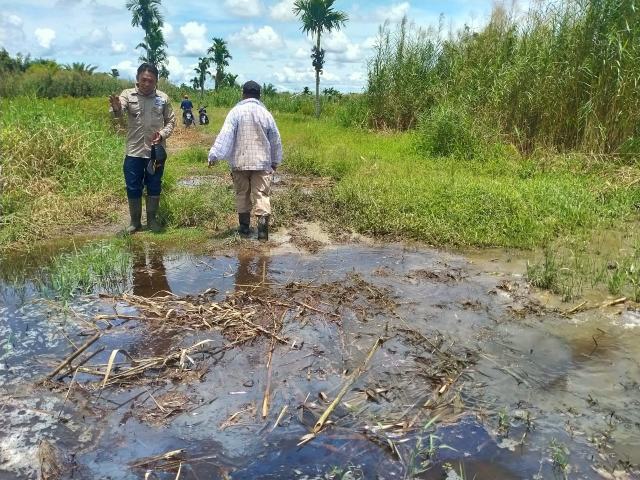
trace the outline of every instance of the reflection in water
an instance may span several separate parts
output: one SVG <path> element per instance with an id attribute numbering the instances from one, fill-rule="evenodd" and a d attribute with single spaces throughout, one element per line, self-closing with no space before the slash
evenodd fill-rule
<path id="1" fill-rule="evenodd" d="M 263 253 L 257 254 L 250 252 L 241 252 L 238 256 L 238 264 L 235 276 L 235 285 L 236 291 L 242 291 L 254 294 L 263 292 L 268 289 L 268 282 L 267 278 L 269 271 L 270 258 Z"/>
<path id="2" fill-rule="evenodd" d="M 158 294 L 162 296 L 162 292 L 172 292 L 166 276 L 166 272 L 163 260 L 163 255 L 161 251 L 154 248 L 144 248 L 134 252 L 133 277 L 133 291 L 134 295 L 146 297 L 151 297 Z"/>
<path id="3" fill-rule="evenodd" d="M 162 251 L 152 247 L 146 246 L 133 252 L 133 294 L 144 297 L 163 296 L 172 291 L 167 279 L 166 270 L 163 259 Z M 152 332 L 152 339 L 145 338 L 131 348 L 130 352 L 133 356 L 152 355 L 166 355 L 175 342 L 174 338 L 175 332 L 158 329 Z"/>

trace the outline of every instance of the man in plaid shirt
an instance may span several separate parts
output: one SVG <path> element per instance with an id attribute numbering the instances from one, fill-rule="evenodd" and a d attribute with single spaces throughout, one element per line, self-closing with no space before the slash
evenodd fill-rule
<path id="1" fill-rule="evenodd" d="M 267 240 L 269 217 L 271 212 L 270 197 L 270 186 L 273 173 L 282 161 L 282 146 L 279 132 L 272 115 L 260 101 L 260 85 L 252 80 L 243 84 L 243 99 L 228 114 L 220 132 L 208 154 L 208 162 L 210 167 L 223 158 L 228 160 L 232 170 L 232 175 L 236 196 L 236 207 L 239 219 L 239 233 L 244 236 L 250 235 L 250 217 L 253 200 L 257 222 L 259 240 Z"/>

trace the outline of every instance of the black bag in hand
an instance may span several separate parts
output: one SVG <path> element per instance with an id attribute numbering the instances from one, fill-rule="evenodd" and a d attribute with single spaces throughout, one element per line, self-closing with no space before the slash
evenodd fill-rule
<path id="1" fill-rule="evenodd" d="M 165 162 L 167 158 L 167 154 L 165 148 L 160 144 L 153 144 L 151 148 L 151 154 L 150 159 L 147 166 L 147 172 L 152 175 L 154 175 L 157 169 L 163 167 Z"/>

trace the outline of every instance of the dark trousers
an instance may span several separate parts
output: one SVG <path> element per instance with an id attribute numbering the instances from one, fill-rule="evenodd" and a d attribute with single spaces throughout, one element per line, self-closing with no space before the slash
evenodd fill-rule
<path id="1" fill-rule="evenodd" d="M 124 160 L 123 170 L 128 198 L 133 199 L 142 198 L 144 186 L 146 186 L 148 196 L 158 196 L 161 192 L 161 183 L 164 167 L 157 168 L 153 175 L 149 174 L 146 169 L 149 159 L 138 157 L 126 156 Z"/>

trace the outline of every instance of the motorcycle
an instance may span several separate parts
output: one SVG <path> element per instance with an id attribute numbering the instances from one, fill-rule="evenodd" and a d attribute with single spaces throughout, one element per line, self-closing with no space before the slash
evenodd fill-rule
<path id="1" fill-rule="evenodd" d="M 199 113 L 199 124 L 201 125 L 205 125 L 209 124 L 209 120 L 208 116 L 206 112 L 206 106 L 201 106 L 198 111 Z"/>
<path id="2" fill-rule="evenodd" d="M 191 110 L 185 110 L 183 113 L 183 122 L 185 126 L 187 128 L 194 124 L 194 119 L 193 114 Z"/>

